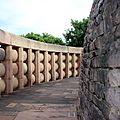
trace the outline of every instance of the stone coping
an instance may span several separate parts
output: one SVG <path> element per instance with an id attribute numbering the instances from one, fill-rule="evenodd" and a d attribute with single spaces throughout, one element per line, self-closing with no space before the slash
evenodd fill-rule
<path id="1" fill-rule="evenodd" d="M 60 52 L 69 53 L 67 52 L 72 53 L 80 53 L 78 54 L 82 53 L 83 48 L 81 47 L 73 47 L 61 45 L 58 45 L 46 43 L 36 41 L 29 39 L 19 36 L 13 34 L 0 29 L 0 42 L 1 44 L 5 44 L 18 47 L 26 48 L 30 48 L 36 50 L 46 51 L 53 52 Z"/>

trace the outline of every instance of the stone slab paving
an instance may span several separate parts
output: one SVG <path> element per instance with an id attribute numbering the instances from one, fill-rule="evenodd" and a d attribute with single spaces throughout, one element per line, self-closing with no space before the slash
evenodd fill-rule
<path id="1" fill-rule="evenodd" d="M 35 85 L 32 87 L 21 90 L 15 91 L 13 94 L 9 95 L 5 95 L 0 98 L 0 120 L 77 120 L 76 111 L 76 106 L 78 94 L 79 80 L 79 78 L 72 78 L 68 79 L 65 79 L 61 81 L 57 81 L 48 83 L 44 83 L 39 85 Z"/>

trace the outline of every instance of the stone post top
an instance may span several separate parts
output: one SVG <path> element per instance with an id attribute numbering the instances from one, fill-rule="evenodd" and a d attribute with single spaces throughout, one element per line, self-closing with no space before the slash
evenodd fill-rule
<path id="1" fill-rule="evenodd" d="M 25 48 L 30 48 L 36 50 L 46 51 L 55 52 L 63 52 L 68 53 L 66 52 L 73 53 L 82 53 L 83 48 L 81 47 L 73 47 L 62 45 L 58 45 L 46 43 L 40 42 L 33 40 L 29 39 L 16 35 L 13 34 L 0 29 L 0 43 L 3 44 L 11 45 L 13 46 Z"/>

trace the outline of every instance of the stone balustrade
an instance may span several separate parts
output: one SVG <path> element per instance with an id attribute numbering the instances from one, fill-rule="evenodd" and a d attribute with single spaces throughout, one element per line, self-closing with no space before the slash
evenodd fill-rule
<path id="1" fill-rule="evenodd" d="M 63 78 L 75 77 L 79 76 L 80 63 L 81 59 L 82 48 L 78 48 L 65 46 L 49 44 L 35 41 L 17 36 L 7 32 L 0 30 L 0 93 L 3 94 L 8 94 L 18 89 L 22 89 L 25 87 L 29 87 L 35 84 L 40 84 L 44 82 L 46 82 L 65 79 Z"/>

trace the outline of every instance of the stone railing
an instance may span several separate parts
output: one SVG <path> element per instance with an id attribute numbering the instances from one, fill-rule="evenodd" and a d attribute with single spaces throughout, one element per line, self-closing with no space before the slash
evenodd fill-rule
<path id="1" fill-rule="evenodd" d="M 35 84 L 39 84 L 45 82 L 54 81 L 59 79 L 63 80 L 62 79 L 71 77 L 75 77 L 79 76 L 80 61 L 81 59 L 82 48 L 69 47 L 65 46 L 43 43 L 31 40 L 14 35 L 1 30 L 0 31 L 0 93 L 3 94 L 7 94 L 11 93 L 15 90 L 25 88 L 23 87 L 31 86 Z"/>

